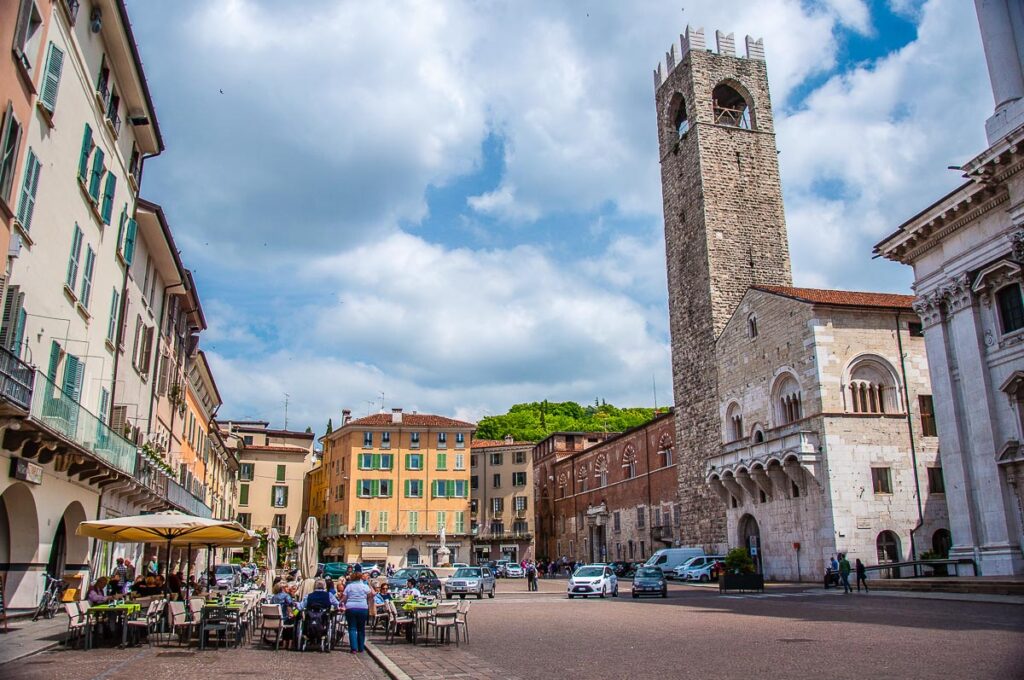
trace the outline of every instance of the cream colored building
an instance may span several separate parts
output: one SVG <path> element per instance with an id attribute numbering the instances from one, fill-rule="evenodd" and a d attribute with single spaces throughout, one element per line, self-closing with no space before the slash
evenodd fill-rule
<path id="1" fill-rule="evenodd" d="M 237 517 L 242 524 L 254 530 L 276 528 L 280 534 L 294 538 L 301 531 L 304 508 L 304 486 L 306 473 L 312 468 L 314 457 L 314 435 L 309 433 L 270 429 L 267 421 L 218 421 L 219 429 L 229 448 L 237 448 L 239 463 L 237 502 Z"/>
<path id="2" fill-rule="evenodd" d="M 533 466 L 532 459 L 533 442 L 516 442 L 510 436 L 503 440 L 473 440 L 471 460 L 471 510 L 473 541 L 473 560 L 477 563 L 488 560 L 507 559 L 518 562 L 526 558 L 537 558 L 534 542 Z"/>
<path id="3" fill-rule="evenodd" d="M 326 560 L 387 562 L 396 566 L 421 563 L 436 564 L 441 531 L 444 527 L 451 562 L 468 561 L 471 548 L 470 501 L 470 457 L 474 424 L 435 415 L 404 413 L 400 408 L 389 413 L 379 413 L 352 421 L 349 410 L 343 412 L 343 426 L 323 438 L 323 464 L 326 470 L 329 499 L 326 522 L 321 523 L 321 535 L 330 543 L 324 554 Z"/>

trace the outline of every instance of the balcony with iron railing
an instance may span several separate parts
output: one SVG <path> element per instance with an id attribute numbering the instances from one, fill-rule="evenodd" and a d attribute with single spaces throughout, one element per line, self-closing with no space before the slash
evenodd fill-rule
<path id="1" fill-rule="evenodd" d="M 199 499 L 194 496 L 174 479 L 167 479 L 167 500 L 185 512 L 199 517 L 210 518 L 213 516 L 212 509 Z"/>
<path id="2" fill-rule="evenodd" d="M 34 378 L 34 370 L 5 348 L 0 348 L 0 399 L 5 400 L 18 409 L 24 411 L 29 411 L 31 407 Z"/>
<path id="3" fill-rule="evenodd" d="M 107 424 L 87 410 L 78 402 L 56 385 L 42 372 L 36 371 L 29 418 L 50 430 L 79 448 L 83 449 L 110 467 L 134 477 L 136 465 L 137 449 L 135 445 L 111 429 Z"/>

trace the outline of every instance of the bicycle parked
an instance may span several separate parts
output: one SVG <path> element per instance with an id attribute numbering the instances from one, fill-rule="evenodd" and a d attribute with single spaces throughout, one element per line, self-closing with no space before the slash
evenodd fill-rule
<path id="1" fill-rule="evenodd" d="M 44 572 L 44 576 L 46 580 L 46 587 L 40 601 L 32 620 L 37 621 L 41 616 L 47 619 L 53 618 L 58 610 L 61 606 L 61 599 L 68 586 L 64 581 Z"/>

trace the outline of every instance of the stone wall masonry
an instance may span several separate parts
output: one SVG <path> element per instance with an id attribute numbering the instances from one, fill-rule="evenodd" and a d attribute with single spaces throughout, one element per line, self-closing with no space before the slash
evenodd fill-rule
<path id="1" fill-rule="evenodd" d="M 666 77 L 655 95 L 661 159 L 672 351 L 674 400 L 676 405 L 679 495 L 683 516 L 681 542 L 687 545 L 717 546 L 726 539 L 725 512 L 702 484 L 706 459 L 716 453 L 722 436 L 718 409 L 715 340 L 750 284 L 790 285 L 791 275 L 765 62 L 690 49 Z M 712 89 L 726 81 L 747 98 L 755 130 L 747 130 L 714 124 Z M 688 132 L 680 138 L 673 125 L 674 112 L 684 105 L 690 125 Z"/>

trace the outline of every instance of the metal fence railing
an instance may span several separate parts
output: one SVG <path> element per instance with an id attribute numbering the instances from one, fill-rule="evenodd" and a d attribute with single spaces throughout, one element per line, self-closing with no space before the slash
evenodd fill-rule
<path id="1" fill-rule="evenodd" d="M 36 371 L 30 414 L 31 418 L 66 438 L 112 467 L 133 476 L 136 463 L 136 446 L 114 431 L 103 421 L 81 406 L 78 402 L 56 385 L 42 372 Z"/>
<path id="2" fill-rule="evenodd" d="M 34 377 L 34 370 L 29 366 L 21 361 L 11 352 L 5 348 L 0 348 L 0 395 L 28 412 L 31 406 Z"/>
<path id="3" fill-rule="evenodd" d="M 973 559 L 944 559 L 883 563 L 866 567 L 866 571 L 877 573 L 877 578 L 888 579 L 913 578 L 943 576 L 961 577 L 961 570 L 970 570 L 970 576 L 978 576 L 977 566 Z"/>
<path id="4" fill-rule="evenodd" d="M 211 508 L 190 493 L 181 485 L 176 481 L 172 479 L 167 479 L 167 500 L 180 508 L 185 512 L 200 517 L 211 518 L 213 514 Z"/>

